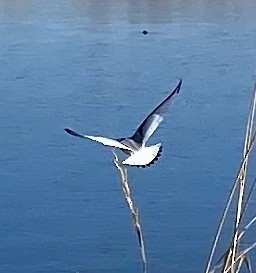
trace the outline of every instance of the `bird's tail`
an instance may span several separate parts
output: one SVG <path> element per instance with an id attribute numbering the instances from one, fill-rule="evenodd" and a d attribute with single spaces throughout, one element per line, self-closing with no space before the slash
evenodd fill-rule
<path id="1" fill-rule="evenodd" d="M 155 145 L 147 147 L 143 147 L 139 150 L 135 152 L 125 160 L 122 162 L 124 165 L 128 165 L 132 166 L 141 167 L 143 168 L 148 167 L 155 163 L 161 155 L 162 149 L 162 147 L 160 143 Z"/>

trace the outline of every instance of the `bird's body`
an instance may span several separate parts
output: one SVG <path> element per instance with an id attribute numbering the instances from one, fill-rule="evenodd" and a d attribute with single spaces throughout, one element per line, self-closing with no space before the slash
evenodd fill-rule
<path id="1" fill-rule="evenodd" d="M 132 152 L 135 152 L 139 150 L 142 146 L 141 147 L 140 143 L 135 142 L 133 139 L 129 138 L 124 138 L 120 139 L 117 140 L 119 140 L 121 144 L 125 145 L 125 146 L 130 148 L 132 150 L 128 150 L 122 149 L 122 151 L 126 154 L 131 155 Z"/>
<path id="2" fill-rule="evenodd" d="M 163 119 L 163 114 L 166 112 L 169 105 L 176 94 L 178 94 L 181 87 L 182 82 L 181 79 L 177 86 L 166 99 L 155 108 L 146 118 L 131 137 L 126 138 L 112 139 L 104 137 L 98 136 L 81 135 L 70 129 L 65 129 L 66 132 L 74 136 L 82 138 L 86 138 L 102 143 L 103 145 L 118 148 L 130 157 L 125 159 L 122 163 L 123 164 L 132 166 L 143 167 L 149 166 L 155 162 L 160 156 L 162 151 L 162 147 L 160 143 L 150 146 L 146 146 L 147 141 L 157 128 Z"/>

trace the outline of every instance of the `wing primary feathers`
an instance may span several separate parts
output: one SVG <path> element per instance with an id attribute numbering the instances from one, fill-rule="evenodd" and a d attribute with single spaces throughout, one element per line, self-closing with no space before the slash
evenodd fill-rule
<path id="1" fill-rule="evenodd" d="M 68 128 L 63 129 L 67 132 L 65 133 L 67 133 L 74 136 L 82 138 L 84 138 L 84 136 L 80 134 L 79 134 L 72 130 Z"/>
<path id="2" fill-rule="evenodd" d="M 85 139 L 89 139 L 100 143 L 106 146 L 114 147 L 126 150 L 132 151 L 132 149 L 125 145 L 121 143 L 117 140 L 108 138 L 107 137 L 95 136 L 83 135 L 79 134 L 72 130 L 68 128 L 63 129 L 69 134 L 73 136 Z"/>
<path id="3" fill-rule="evenodd" d="M 162 102 L 154 109 L 150 115 L 154 113 L 158 113 L 165 112 L 167 109 L 167 107 L 163 107 L 166 105 L 167 106 L 170 106 L 165 104 L 174 96 L 174 95 L 179 93 L 182 83 L 182 79 L 181 79 L 176 87 L 166 99 Z"/>
<path id="4" fill-rule="evenodd" d="M 182 79 L 181 79 L 176 87 L 167 98 L 160 103 L 146 118 L 141 124 L 131 138 L 136 142 L 141 144 L 146 142 L 148 139 L 154 132 L 157 128 L 163 119 L 163 114 L 167 111 L 168 107 L 171 102 L 173 97 L 175 97 L 175 95 L 179 93 L 182 83 Z"/>

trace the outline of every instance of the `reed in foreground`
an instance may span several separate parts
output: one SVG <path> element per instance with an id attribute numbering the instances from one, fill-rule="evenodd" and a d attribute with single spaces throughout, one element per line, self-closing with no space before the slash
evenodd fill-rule
<path id="1" fill-rule="evenodd" d="M 145 249 L 142 230 L 141 226 L 139 222 L 139 212 L 135 205 L 133 200 L 132 200 L 130 188 L 128 180 L 127 171 L 127 170 L 122 164 L 119 160 L 117 155 L 113 150 L 114 158 L 114 163 L 116 167 L 120 174 L 120 178 L 121 186 L 126 201 L 132 217 L 132 221 L 136 232 L 140 247 L 142 261 L 143 263 L 143 272 L 146 273 L 147 271 L 147 265 Z"/>
<path id="2" fill-rule="evenodd" d="M 256 247 L 256 242 L 250 244 L 248 248 L 242 249 L 241 242 L 245 234 L 256 221 L 256 215 L 243 228 L 242 222 L 248 203 L 252 195 L 253 190 L 256 183 L 256 178 L 250 188 L 248 193 L 246 192 L 247 174 L 249 156 L 253 149 L 256 140 L 255 121 L 256 91 L 256 82 L 253 90 L 253 94 L 250 105 L 246 130 L 246 134 L 244 144 L 244 148 L 242 161 L 231 190 L 224 209 L 217 231 L 208 260 L 207 267 L 206 265 L 205 273 L 213 272 L 230 273 L 239 273 L 243 264 L 247 267 L 248 272 L 252 272 L 252 266 L 250 260 L 249 252 Z M 217 263 L 213 267 L 213 260 L 218 242 L 232 202 L 234 202 L 236 207 L 235 218 L 233 226 L 233 232 L 230 243 L 222 256 Z"/>

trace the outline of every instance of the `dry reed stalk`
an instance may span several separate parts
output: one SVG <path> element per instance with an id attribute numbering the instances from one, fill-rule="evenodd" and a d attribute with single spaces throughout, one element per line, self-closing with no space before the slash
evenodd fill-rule
<path id="1" fill-rule="evenodd" d="M 219 240 L 222 229 L 227 216 L 228 211 L 230 207 L 236 189 L 239 181 L 239 177 L 241 176 L 243 170 L 243 166 L 245 161 L 248 157 L 255 143 L 256 138 L 256 134 L 255 133 L 251 143 L 251 144 L 243 160 L 240 165 L 240 167 L 230 193 L 227 201 L 217 230 L 209 257 L 205 272 L 208 273 L 210 272 L 211 262 L 212 264 L 213 256 L 214 256 L 218 241 Z"/>
<path id="2" fill-rule="evenodd" d="M 243 264 L 245 264 L 247 268 L 249 273 L 252 273 L 252 269 L 250 260 L 249 256 L 243 256 L 245 257 L 241 258 L 238 264 L 237 268 L 236 273 L 239 273 L 241 268 Z"/>
<path id="3" fill-rule="evenodd" d="M 133 199 L 132 201 L 131 193 L 128 181 L 127 170 L 122 164 L 119 160 L 115 152 L 113 150 L 114 158 L 114 163 L 120 174 L 121 187 L 123 192 L 131 214 L 132 216 L 132 220 L 138 239 L 140 246 L 141 255 L 143 264 L 143 272 L 146 273 L 147 271 L 147 265 L 145 249 L 142 230 L 141 226 L 139 222 L 139 214 L 138 210 L 134 204 Z"/>
<path id="4" fill-rule="evenodd" d="M 255 188 L 256 182 L 256 176 L 255 178 L 248 194 L 246 201 L 244 203 L 243 209 L 241 217 L 241 221 L 242 219 L 245 214 L 245 212 L 247 208 L 249 201 L 253 192 Z"/>
<path id="5" fill-rule="evenodd" d="M 242 229 L 239 235 L 238 239 L 239 241 L 242 237 L 248 230 L 251 226 L 253 224 L 256 222 L 256 215 L 253 219 L 252 217 L 252 220 L 245 226 L 243 230 Z"/>
<path id="6" fill-rule="evenodd" d="M 247 256 L 245 255 L 248 254 L 250 250 L 251 250 L 256 247 L 256 242 L 254 242 L 251 246 L 240 252 L 239 255 L 236 256 L 235 260 L 235 264 L 239 262 L 240 262 L 241 259 L 245 259 L 243 258 Z M 224 272 L 224 273 L 228 273 L 231 269 L 232 265 L 230 265 Z"/>
<path id="7" fill-rule="evenodd" d="M 246 207 L 255 183 L 253 185 L 251 189 L 247 199 L 245 203 L 243 202 L 244 198 L 245 190 L 245 186 L 247 170 L 248 160 L 249 155 L 255 143 L 256 135 L 254 128 L 255 113 L 256 99 L 256 83 L 255 83 L 252 100 L 251 101 L 247 124 L 245 140 L 244 145 L 243 160 L 242 162 L 229 196 L 220 221 L 219 226 L 217 230 L 209 257 L 205 272 L 207 273 L 213 272 L 218 268 L 222 267 L 221 272 L 229 273 L 227 272 L 235 273 L 239 267 L 240 268 L 242 264 L 241 259 L 246 262 L 248 261 L 245 256 L 241 256 L 242 252 L 238 253 L 239 242 L 245 232 L 255 221 L 254 219 L 240 232 L 240 228 L 241 220 L 245 211 Z M 238 198 L 237 205 L 235 222 L 234 227 L 234 232 L 232 237 L 232 241 L 230 246 L 223 256 L 224 262 L 215 267 L 210 272 L 211 265 L 213 258 L 222 229 L 227 216 L 227 214 L 234 196 L 234 193 L 238 187 Z M 240 257 L 239 259 L 236 257 Z"/>
<path id="8" fill-rule="evenodd" d="M 243 170 L 240 177 L 238 202 L 237 205 L 236 217 L 235 228 L 233 239 L 232 259 L 231 260 L 231 273 L 235 273 L 235 259 L 237 252 L 238 244 L 239 228 L 242 212 L 243 201 L 245 189 L 246 178 L 248 162 L 248 156 L 246 161 L 245 159 L 245 161 L 243 166 Z M 250 145 L 253 135 L 253 129 L 255 112 L 256 94 L 256 84 L 254 87 L 253 98 L 251 102 L 248 120 L 247 124 L 245 141 L 244 146 L 244 154 L 243 152 L 244 159 Z"/>

